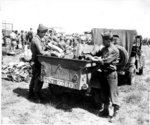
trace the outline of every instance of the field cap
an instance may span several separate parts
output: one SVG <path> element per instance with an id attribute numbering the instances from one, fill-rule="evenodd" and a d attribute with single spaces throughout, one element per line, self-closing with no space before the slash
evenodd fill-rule
<path id="1" fill-rule="evenodd" d="M 111 32 L 109 31 L 107 31 L 101 34 L 101 35 L 103 39 L 108 40 L 112 40 L 113 36 Z"/>
<path id="2" fill-rule="evenodd" d="M 138 38 L 142 39 L 142 35 L 136 35 L 135 39 L 136 38 Z"/>
<path id="3" fill-rule="evenodd" d="M 47 32 L 48 28 L 49 27 L 44 26 L 43 24 L 39 24 L 38 29 L 40 31 L 42 31 L 45 32 L 43 31 Z"/>

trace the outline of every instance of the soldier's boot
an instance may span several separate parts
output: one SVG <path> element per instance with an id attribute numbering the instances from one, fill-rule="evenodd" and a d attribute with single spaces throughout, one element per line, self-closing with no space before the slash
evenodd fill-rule
<path id="1" fill-rule="evenodd" d="M 120 107 L 118 106 L 120 105 L 114 104 L 113 105 L 114 109 L 114 113 L 113 116 L 115 117 L 118 113 Z"/>
<path id="2" fill-rule="evenodd" d="M 34 98 L 34 94 L 33 89 L 29 89 L 28 98 L 29 99 L 33 99 Z"/>
<path id="3" fill-rule="evenodd" d="M 98 115 L 102 117 L 108 117 L 109 115 L 108 105 L 106 104 L 104 104 L 104 108 L 100 110 L 99 111 Z"/>

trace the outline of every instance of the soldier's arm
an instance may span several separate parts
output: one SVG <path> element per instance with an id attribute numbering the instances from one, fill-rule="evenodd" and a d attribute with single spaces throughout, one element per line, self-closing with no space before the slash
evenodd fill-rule
<path id="1" fill-rule="evenodd" d="M 108 57 L 103 59 L 104 64 L 109 64 L 113 62 L 115 60 L 119 58 L 119 51 L 113 50 Z"/>
<path id="2" fill-rule="evenodd" d="M 42 47 L 39 40 L 36 40 L 35 43 L 35 45 L 37 49 L 39 55 L 45 55 L 46 53 L 42 48 Z"/>

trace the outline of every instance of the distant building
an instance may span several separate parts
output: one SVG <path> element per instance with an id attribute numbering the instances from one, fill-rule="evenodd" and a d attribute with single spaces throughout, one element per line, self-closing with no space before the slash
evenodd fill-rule
<path id="1" fill-rule="evenodd" d="M 3 20 L 2 25 L 2 31 L 5 36 L 9 36 L 12 31 L 13 31 L 13 23 L 7 23 L 6 21 L 4 22 Z"/>

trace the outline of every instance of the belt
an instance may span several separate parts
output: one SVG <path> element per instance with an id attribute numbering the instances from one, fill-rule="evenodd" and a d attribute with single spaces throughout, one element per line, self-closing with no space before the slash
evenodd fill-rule
<path id="1" fill-rule="evenodd" d="M 111 73 L 117 70 L 105 69 L 102 71 L 105 73 Z"/>

